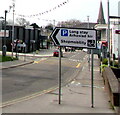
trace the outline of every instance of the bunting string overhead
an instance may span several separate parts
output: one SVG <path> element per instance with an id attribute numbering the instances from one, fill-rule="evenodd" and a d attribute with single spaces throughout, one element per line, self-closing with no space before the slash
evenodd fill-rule
<path id="1" fill-rule="evenodd" d="M 16 15 L 23 18 L 33 18 L 44 15 L 45 14 L 50 13 L 52 11 L 56 10 L 58 8 L 62 7 L 62 6 L 67 4 L 69 2 L 67 1 L 69 0 L 65 1 L 62 3 L 61 3 L 54 7 L 46 11 L 35 14 L 29 15 L 16 14 L 15 12 L 15 16 Z"/>

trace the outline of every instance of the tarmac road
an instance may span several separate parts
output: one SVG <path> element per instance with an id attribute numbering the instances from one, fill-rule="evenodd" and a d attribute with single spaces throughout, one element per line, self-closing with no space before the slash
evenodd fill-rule
<path id="1" fill-rule="evenodd" d="M 49 58 L 37 58 L 35 62 L 32 64 L 22 66 L 14 68 L 10 68 L 2 71 L 3 77 L 2 81 L 3 85 L 2 87 L 3 91 L 2 94 L 3 96 L 2 101 L 4 102 L 17 99 L 23 97 L 34 94 L 39 92 L 40 93 L 44 91 L 51 90 L 49 89 L 54 88 L 58 86 L 58 57 L 53 57 Z M 86 54 L 82 52 L 82 56 L 80 52 L 75 53 L 75 52 L 73 53 L 66 53 L 64 57 L 62 59 L 62 82 L 63 84 L 69 81 L 71 77 L 73 77 L 77 70 L 79 69 L 80 63 L 85 55 Z"/>
<path id="2" fill-rule="evenodd" d="M 84 58 L 84 61 L 83 59 L 79 69 L 81 70 L 75 78 L 70 82 L 66 85 L 62 87 L 62 95 L 61 104 L 58 104 L 58 89 L 55 90 L 50 92 L 51 91 L 41 94 L 36 94 L 31 97 L 30 96 L 23 100 L 15 100 L 11 102 L 5 103 L 2 104 L 2 113 L 16 113 L 29 113 L 27 114 L 34 113 L 77 113 L 81 114 L 85 113 L 88 114 L 93 113 L 98 114 L 96 113 L 106 114 L 115 115 L 115 111 L 111 108 L 108 97 L 105 90 L 104 85 L 103 79 L 99 71 L 99 60 L 97 57 L 97 55 L 95 55 L 94 58 L 94 108 L 91 107 L 91 71 L 89 70 L 88 63 L 88 57 Z M 67 57 L 68 55 L 70 56 L 68 60 L 72 60 L 75 62 L 82 59 L 78 58 L 77 60 L 73 60 L 73 57 L 77 57 L 75 56 L 71 57 L 68 52 Z M 80 55 L 84 57 L 82 53 L 80 52 L 78 53 L 82 54 Z M 35 97 L 37 98 L 32 98 Z"/>

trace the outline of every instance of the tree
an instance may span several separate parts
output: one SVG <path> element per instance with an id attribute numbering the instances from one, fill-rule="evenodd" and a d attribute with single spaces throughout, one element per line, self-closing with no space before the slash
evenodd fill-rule
<path id="1" fill-rule="evenodd" d="M 81 21 L 75 19 L 71 19 L 71 20 L 59 22 L 57 25 L 57 26 L 64 27 L 79 27 L 81 23 Z"/>
<path id="2" fill-rule="evenodd" d="M 53 24 L 49 23 L 51 24 L 49 24 L 44 28 L 48 30 L 53 30 Z"/>
<path id="3" fill-rule="evenodd" d="M 30 25 L 30 22 L 23 18 L 17 18 L 16 21 L 20 26 L 26 26 Z"/>
<path id="4" fill-rule="evenodd" d="M 29 26 L 33 26 L 33 28 L 41 28 L 35 23 L 34 23 Z"/>

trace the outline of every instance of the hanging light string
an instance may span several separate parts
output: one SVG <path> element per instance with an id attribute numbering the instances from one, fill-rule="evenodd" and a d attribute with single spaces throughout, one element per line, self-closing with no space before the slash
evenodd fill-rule
<path id="1" fill-rule="evenodd" d="M 45 14 L 47 14 L 57 9 L 58 8 L 62 7 L 62 6 L 67 4 L 69 0 L 67 0 L 63 2 L 52 8 L 43 12 L 42 12 L 35 14 L 30 15 L 16 14 L 15 12 L 15 16 L 16 15 L 23 18 L 35 18 L 39 16 L 41 16 Z"/>

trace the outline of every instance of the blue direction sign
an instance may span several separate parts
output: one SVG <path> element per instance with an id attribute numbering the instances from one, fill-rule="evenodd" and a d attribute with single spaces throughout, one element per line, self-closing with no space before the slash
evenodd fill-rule
<path id="1" fill-rule="evenodd" d="M 97 44 L 96 35 L 96 31 L 95 29 L 91 29 L 75 28 L 68 28 L 56 27 L 53 31 L 51 35 L 50 36 L 53 40 L 56 45 L 59 46 L 73 47 L 77 47 L 88 48 L 92 49 L 96 48 Z"/>

